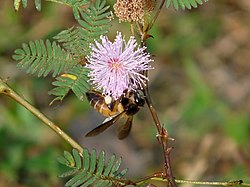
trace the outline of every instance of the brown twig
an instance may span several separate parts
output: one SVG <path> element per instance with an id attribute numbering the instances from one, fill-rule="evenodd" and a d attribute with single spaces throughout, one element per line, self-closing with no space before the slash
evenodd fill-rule
<path id="1" fill-rule="evenodd" d="M 19 95 L 13 90 L 0 78 L 0 94 L 4 94 L 8 96 L 12 99 L 16 101 L 24 107 L 40 120 L 46 125 L 54 131 L 66 141 L 74 148 L 78 150 L 81 154 L 83 152 L 83 148 L 68 135 L 56 125 L 51 121 L 43 114 L 37 109 L 33 106 L 27 101 Z"/>
<path id="2" fill-rule="evenodd" d="M 146 102 L 147 104 L 153 119 L 158 132 L 157 138 L 162 147 L 163 151 L 164 159 L 164 176 L 162 177 L 167 177 L 167 178 L 170 183 L 172 187 L 176 187 L 177 186 L 172 172 L 170 157 L 170 153 L 172 149 L 168 147 L 168 142 L 169 138 L 167 130 L 162 126 L 159 119 L 156 111 L 152 104 L 148 89 L 148 87 L 145 87 L 144 92 L 144 93 L 146 97 Z"/>
<path id="3" fill-rule="evenodd" d="M 159 15 L 162 9 L 165 2 L 165 0 L 162 0 L 158 9 L 154 17 L 150 23 L 147 27 L 145 31 L 146 32 L 150 30 L 153 26 Z"/>
<path id="4" fill-rule="evenodd" d="M 154 123 L 157 129 L 157 137 L 158 141 L 161 145 L 163 151 L 164 161 L 164 173 L 163 178 L 167 178 L 169 182 L 172 187 L 176 187 L 177 186 L 172 172 L 170 157 L 170 153 L 172 149 L 173 148 L 168 147 L 168 142 L 169 138 L 167 130 L 162 126 L 159 119 L 156 111 L 154 107 L 153 106 L 148 88 L 148 85 L 146 85 L 143 91 L 146 99 L 146 102 L 151 114 L 154 121 Z M 159 15 L 166 0 L 162 0 L 160 5 L 154 17 L 150 23 L 148 25 L 144 31 L 141 26 L 138 22 L 137 24 L 137 28 L 141 36 L 142 46 L 146 46 L 146 41 L 148 38 L 148 31 L 151 29 Z M 144 74 L 147 78 L 148 76 L 148 72 L 146 71 L 145 70 Z M 143 23 L 146 24 L 148 23 Z"/>

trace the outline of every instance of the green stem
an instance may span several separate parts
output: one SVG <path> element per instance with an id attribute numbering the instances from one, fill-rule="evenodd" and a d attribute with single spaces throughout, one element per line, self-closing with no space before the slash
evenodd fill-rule
<path id="1" fill-rule="evenodd" d="M 219 186 L 228 186 L 232 187 L 241 186 L 250 186 L 250 183 L 245 183 L 241 180 L 227 181 L 220 182 L 214 181 L 201 181 L 187 180 L 175 179 L 175 182 L 181 184 L 185 184 L 202 185 Z M 157 174 L 150 177 L 145 178 L 145 179 L 138 182 L 136 183 L 139 184 L 149 180 L 160 181 L 164 182 L 168 182 L 168 179 L 164 179 L 160 176 L 156 176 Z"/>
<path id="2" fill-rule="evenodd" d="M 0 94 L 4 94 L 8 96 L 20 104 L 24 107 L 34 115 L 46 125 L 53 130 L 66 141 L 74 148 L 78 150 L 81 154 L 83 152 L 83 148 L 75 141 L 68 135 L 56 125 L 51 121 L 43 114 L 37 109 L 33 106 L 27 101 L 19 95 L 13 90 L 0 78 Z"/>
<path id="3" fill-rule="evenodd" d="M 51 2 L 65 5 L 69 6 L 71 5 L 67 3 L 59 0 L 45 0 Z"/>
<path id="4" fill-rule="evenodd" d="M 198 185 L 203 185 L 218 186 L 231 186 L 229 187 L 236 186 L 250 186 L 250 184 L 246 183 L 242 183 L 244 182 L 241 180 L 232 181 L 220 182 L 216 182 L 202 181 L 198 181 L 182 180 L 176 180 L 177 183 L 186 183 Z"/>
<path id="5" fill-rule="evenodd" d="M 218 186 L 237 186 L 242 185 L 242 180 L 231 181 L 221 182 L 217 182 L 201 181 L 185 180 L 176 180 L 178 179 L 174 180 L 177 182 L 175 183 L 187 184 L 202 185 Z"/>

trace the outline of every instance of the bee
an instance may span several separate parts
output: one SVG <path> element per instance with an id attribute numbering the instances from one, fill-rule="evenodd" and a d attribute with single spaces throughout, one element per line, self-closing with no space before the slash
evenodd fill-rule
<path id="1" fill-rule="evenodd" d="M 112 97 L 103 95 L 99 92 L 95 91 L 90 91 L 86 93 L 87 98 L 92 107 L 101 114 L 106 117 L 108 117 L 103 123 L 88 133 L 87 132 L 86 137 L 89 137 L 97 135 L 101 133 L 114 124 L 119 121 L 120 122 L 122 118 L 125 119 L 125 123 L 122 123 L 118 125 L 117 135 L 119 139 L 123 139 L 127 137 L 131 130 L 133 120 L 133 116 L 138 112 L 140 108 L 144 106 L 145 102 L 145 100 L 138 91 L 134 90 L 129 91 L 125 90 L 121 97 L 116 100 L 112 99 Z"/>

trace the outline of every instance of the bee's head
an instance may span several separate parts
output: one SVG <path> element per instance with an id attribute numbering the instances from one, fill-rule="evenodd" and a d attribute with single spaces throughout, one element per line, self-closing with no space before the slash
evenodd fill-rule
<path id="1" fill-rule="evenodd" d="M 120 101 L 124 107 L 128 106 L 129 105 L 135 105 L 140 107 L 144 106 L 145 102 L 145 100 L 141 95 L 139 91 L 135 90 L 133 90 L 129 91 L 125 90 L 123 95 L 122 96 Z"/>
<path id="2" fill-rule="evenodd" d="M 145 99 L 143 98 L 139 92 L 140 91 L 134 91 L 134 103 L 139 106 L 143 107 L 145 103 Z"/>

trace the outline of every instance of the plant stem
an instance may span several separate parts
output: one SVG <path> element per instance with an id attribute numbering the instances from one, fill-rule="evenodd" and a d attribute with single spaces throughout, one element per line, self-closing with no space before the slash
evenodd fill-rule
<path id="1" fill-rule="evenodd" d="M 168 179 L 168 181 L 172 187 L 176 187 L 177 186 L 172 172 L 170 157 L 170 153 L 172 149 L 173 148 L 168 147 L 168 140 L 170 139 L 167 131 L 161 124 L 156 111 L 152 103 L 148 88 L 148 85 L 146 85 L 143 91 L 146 99 L 146 102 L 151 114 L 158 132 L 157 136 L 158 140 L 161 145 L 163 151 L 164 161 L 164 172 L 162 175 L 163 179 L 164 177 Z M 156 13 L 153 19 L 149 24 L 144 31 L 142 29 L 138 22 L 137 27 L 141 36 L 141 44 L 142 46 L 146 46 L 146 41 L 149 35 L 148 36 L 148 31 L 151 29 L 159 15 L 166 0 L 162 0 L 157 12 Z M 148 72 L 146 71 L 142 73 L 147 77 L 148 77 Z"/>
<path id="2" fill-rule="evenodd" d="M 150 30 L 153 26 L 159 15 L 162 9 L 165 2 L 165 0 L 162 0 L 160 5 L 154 17 L 146 29 L 146 32 Z"/>
<path id="3" fill-rule="evenodd" d="M 13 90 L 0 78 L 0 94 L 4 94 L 8 96 L 20 104 L 24 107 L 34 115 L 46 125 L 53 130 L 66 141 L 74 148 L 78 150 L 81 154 L 83 152 L 83 148 L 75 141 L 68 135 L 56 125 L 51 121 L 43 114 L 37 109 L 33 106 L 27 101 L 19 95 Z"/>
<path id="4" fill-rule="evenodd" d="M 250 183 L 246 183 L 241 180 L 225 181 L 217 182 L 219 181 L 202 181 L 188 180 L 174 179 L 176 183 L 183 184 L 203 185 L 218 186 L 232 186 L 230 187 L 239 186 L 250 186 Z M 168 182 L 168 179 L 164 179 L 161 172 L 157 172 L 159 173 L 155 173 L 150 176 L 148 176 L 136 182 L 137 186 L 138 185 L 145 183 L 147 181 L 151 180 L 155 181 Z"/>
<path id="5" fill-rule="evenodd" d="M 172 187 L 176 187 L 177 186 L 173 175 L 171 166 L 170 155 L 171 148 L 168 147 L 168 141 L 169 139 L 167 131 L 161 124 L 156 111 L 152 104 L 152 103 L 148 89 L 148 87 L 147 86 L 144 90 L 144 93 L 146 97 L 146 102 L 150 111 L 158 132 L 157 138 L 161 145 L 163 150 L 164 160 L 164 175 L 161 177 L 167 177 Z"/>
<path id="6" fill-rule="evenodd" d="M 175 179 L 176 183 L 183 184 L 187 184 L 202 185 L 219 186 L 231 186 L 229 187 L 238 186 L 250 186 L 250 184 L 249 183 L 245 183 L 241 180 L 227 181 L 220 182 L 214 181 L 201 181 L 187 180 Z M 166 181 L 160 177 L 156 177 L 154 174 L 150 179 L 148 176 L 147 180 Z"/>
<path id="7" fill-rule="evenodd" d="M 202 185 L 218 186 L 237 186 L 242 185 L 242 182 L 244 181 L 240 180 L 234 181 L 221 182 L 217 182 L 201 181 L 185 180 L 176 180 L 177 183 L 187 184 Z"/>

